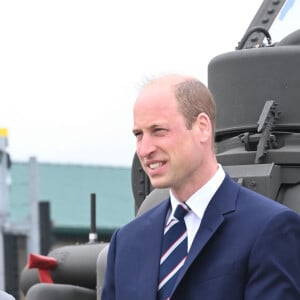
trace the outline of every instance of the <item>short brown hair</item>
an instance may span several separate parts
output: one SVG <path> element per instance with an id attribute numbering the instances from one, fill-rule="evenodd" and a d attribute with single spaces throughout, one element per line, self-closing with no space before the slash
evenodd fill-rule
<path id="1" fill-rule="evenodd" d="M 214 99 L 211 93 L 207 87 L 200 81 L 196 79 L 188 79 L 184 81 L 175 85 L 175 96 L 178 102 L 180 112 L 182 113 L 186 121 L 186 125 L 188 129 L 190 129 L 200 113 L 203 112 L 207 114 L 210 119 L 212 126 L 213 134 L 215 133 L 216 105 Z"/>

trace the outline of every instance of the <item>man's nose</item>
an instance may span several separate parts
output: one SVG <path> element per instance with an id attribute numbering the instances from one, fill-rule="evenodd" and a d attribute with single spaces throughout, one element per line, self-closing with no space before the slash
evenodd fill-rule
<path id="1" fill-rule="evenodd" d="M 151 138 L 147 136 L 144 135 L 142 139 L 138 142 L 137 147 L 137 153 L 140 158 L 144 158 L 149 156 L 150 154 L 154 152 L 156 148 Z"/>

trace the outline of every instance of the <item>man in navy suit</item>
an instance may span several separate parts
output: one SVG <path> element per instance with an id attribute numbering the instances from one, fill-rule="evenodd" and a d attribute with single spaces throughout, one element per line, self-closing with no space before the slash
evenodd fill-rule
<path id="1" fill-rule="evenodd" d="M 107 268 L 102 296 L 102 300 L 157 300 L 161 250 L 165 224 L 172 218 L 177 203 L 186 203 L 190 209 L 184 219 L 187 230 L 187 256 L 183 265 L 176 274 L 177 278 L 172 290 L 166 299 L 179 300 L 300 300 L 300 217 L 297 213 L 278 203 L 239 185 L 228 176 L 217 162 L 214 150 L 215 104 L 210 91 L 197 79 L 179 75 L 168 75 L 150 81 L 142 89 L 134 105 L 134 123 L 133 130 L 137 143 L 136 151 L 143 168 L 155 188 L 169 188 L 170 197 L 164 201 L 115 232 L 111 241 L 108 256 Z"/>

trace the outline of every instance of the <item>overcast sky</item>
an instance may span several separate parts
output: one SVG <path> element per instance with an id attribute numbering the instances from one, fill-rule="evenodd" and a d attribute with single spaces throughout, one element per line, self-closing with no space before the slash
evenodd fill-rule
<path id="1" fill-rule="evenodd" d="M 262 1 L 258 0 L 244 1 L 238 0 L 216 1 L 190 0 L 113 0 L 109 1 L 71 0 L 53 0 L 49 1 L 37 0 L 8 1 L 0 0 L 0 126 L 8 129 L 9 150 L 12 160 L 25 161 L 34 156 L 41 162 L 49 162 L 130 166 L 135 148 L 135 140 L 131 132 L 132 126 L 132 107 L 140 85 L 146 78 L 170 72 L 177 72 L 195 76 L 207 83 L 207 65 L 214 56 L 233 50 L 242 37 Z"/>

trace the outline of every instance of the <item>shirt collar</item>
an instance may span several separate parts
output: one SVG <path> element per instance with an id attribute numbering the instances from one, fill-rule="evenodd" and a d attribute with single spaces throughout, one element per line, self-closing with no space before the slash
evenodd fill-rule
<path id="1" fill-rule="evenodd" d="M 209 181 L 192 195 L 186 202 L 186 203 L 197 216 L 202 219 L 207 206 L 214 195 L 222 183 L 225 177 L 225 173 L 224 170 L 220 164 L 218 164 L 218 170 Z M 171 206 L 172 210 L 171 214 L 172 216 L 179 202 L 172 193 L 170 190 L 170 194 Z"/>

